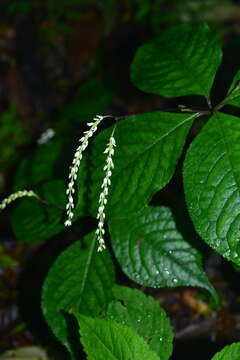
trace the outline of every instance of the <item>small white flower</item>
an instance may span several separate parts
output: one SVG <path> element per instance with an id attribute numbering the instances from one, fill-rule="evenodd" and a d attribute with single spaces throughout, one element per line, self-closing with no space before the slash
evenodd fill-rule
<path id="1" fill-rule="evenodd" d="M 67 212 L 67 219 L 64 224 L 66 225 L 64 226 L 71 226 L 72 223 L 71 220 L 73 216 L 74 204 L 73 195 L 75 191 L 74 186 L 75 182 L 77 179 L 77 174 L 79 169 L 83 151 L 87 148 L 89 141 L 89 140 L 97 129 L 99 124 L 104 118 L 104 116 L 98 115 L 96 115 L 93 120 L 92 122 L 87 123 L 87 124 L 90 128 L 89 130 L 85 131 L 84 132 L 84 136 L 82 136 L 79 140 L 80 144 L 77 148 L 74 155 L 71 167 L 70 168 L 70 172 L 68 177 L 69 181 L 66 193 L 68 197 L 68 202 L 66 206 Z"/>
<path id="2" fill-rule="evenodd" d="M 37 142 L 39 145 L 47 143 L 53 136 L 54 138 L 55 132 L 52 128 L 47 129 L 45 132 L 42 133 L 40 137 L 37 141 Z"/>
<path id="3" fill-rule="evenodd" d="M 7 205 L 19 198 L 25 197 L 34 197 L 39 198 L 37 194 L 31 190 L 24 190 L 22 191 L 18 191 L 10 195 L 6 198 L 0 203 L 0 210 L 1 210 L 5 209 Z"/>
<path id="4" fill-rule="evenodd" d="M 68 227 L 66 226 L 71 226 L 72 224 L 70 220 L 66 220 L 64 223 L 65 226 Z"/>
<path id="5" fill-rule="evenodd" d="M 104 151 L 104 154 L 107 154 L 106 162 L 103 168 L 105 172 L 105 176 L 104 178 L 101 186 L 102 190 L 99 196 L 99 205 L 97 217 L 98 221 L 98 225 L 96 231 L 97 239 L 98 243 L 98 247 L 97 251 L 100 252 L 104 250 L 106 248 L 103 236 L 105 232 L 104 228 L 104 223 L 106 215 L 105 214 L 105 206 L 107 203 L 108 188 L 111 184 L 111 182 L 110 178 L 112 174 L 111 168 L 112 169 L 113 168 L 113 164 L 112 157 L 114 154 L 114 146 L 116 146 L 116 143 L 114 138 L 113 135 L 115 128 L 114 128 L 113 132 L 110 138 L 106 148 Z"/>

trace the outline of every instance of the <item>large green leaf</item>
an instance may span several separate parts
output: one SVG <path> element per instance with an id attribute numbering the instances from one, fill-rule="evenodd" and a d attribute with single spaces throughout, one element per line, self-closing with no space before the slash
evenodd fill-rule
<path id="1" fill-rule="evenodd" d="M 151 198 L 153 194 L 165 186 L 171 178 L 175 169 L 178 159 L 182 151 L 185 140 L 193 121 L 197 114 L 175 114 L 160 112 L 153 112 L 129 117 L 119 122 L 115 131 L 116 143 L 117 144 L 114 159 L 115 166 L 111 180 L 109 210 L 111 217 L 123 217 L 127 213 L 135 212 L 147 204 Z M 90 195 L 92 206 L 92 213 L 96 215 L 97 202 L 104 174 L 102 170 L 106 156 L 103 152 L 105 148 L 112 129 L 107 129 L 99 134 L 93 144 L 92 165 L 92 190 Z"/>
<path id="2" fill-rule="evenodd" d="M 130 328 L 121 324 L 107 320 L 87 317 L 82 315 L 76 314 L 80 327 L 81 341 L 88 356 L 88 360 L 138 360 L 142 359 L 153 360 L 159 360 L 159 357 L 150 348 L 145 341 Z"/>
<path id="3" fill-rule="evenodd" d="M 220 352 L 216 353 L 212 360 L 239 360 L 240 358 L 240 343 L 238 342 L 239 343 L 234 343 L 230 345 L 224 347 Z"/>
<path id="4" fill-rule="evenodd" d="M 164 310 L 159 306 L 159 302 L 155 301 L 152 297 L 146 296 L 143 292 L 138 290 L 116 285 L 113 289 L 113 292 L 115 300 L 109 304 L 107 312 L 107 318 L 113 321 L 115 321 L 133 328 L 139 335 L 143 337 L 153 351 L 158 354 L 161 360 L 167 360 L 171 356 L 172 350 L 173 332 L 168 318 Z"/>
<path id="5" fill-rule="evenodd" d="M 222 55 L 219 39 L 209 28 L 206 24 L 202 23 L 196 24 L 184 24 L 166 31 L 158 38 L 140 47 L 137 52 L 132 64 L 131 73 L 133 83 L 140 89 L 144 91 L 161 95 L 167 98 L 193 94 L 209 97 L 215 75 L 221 61 Z"/>
<path id="6" fill-rule="evenodd" d="M 40 241 L 45 240 L 55 235 L 64 229 L 63 221 L 64 222 L 65 211 L 57 208 L 53 206 L 44 204 L 40 202 L 35 198 L 27 198 L 19 201 L 19 202 L 11 214 L 11 222 L 14 233 L 18 240 L 29 243 L 39 242 Z M 53 180 L 40 186 L 36 192 L 43 199 L 48 201 L 53 204 L 56 204 L 64 209 L 66 204 L 65 183 L 63 180 Z"/>
<path id="7" fill-rule="evenodd" d="M 184 184 L 187 203 L 191 217 L 196 229 L 202 238 L 214 249 L 228 259 L 240 264 L 240 160 L 240 123 L 238 118 L 221 113 L 214 114 L 195 139 L 189 149 L 185 160 L 184 169 Z"/>
<path id="8" fill-rule="evenodd" d="M 240 70 L 236 73 L 229 90 L 225 101 L 224 102 L 225 105 L 231 105 L 235 106 L 240 107 Z"/>
<path id="9" fill-rule="evenodd" d="M 110 224 L 110 230 L 114 252 L 120 264 L 122 269 L 129 278 L 138 283 L 146 286 L 155 287 L 197 286 L 208 290 L 217 302 L 217 296 L 215 290 L 209 282 L 203 270 L 201 260 L 201 256 L 198 251 L 188 244 L 182 237 L 177 228 L 170 210 L 165 207 L 146 207 L 143 211 L 128 218 L 122 219 L 114 219 Z"/>
<path id="10" fill-rule="evenodd" d="M 64 313 L 71 313 L 77 311 L 82 314 L 93 316 L 98 314 L 107 307 L 108 302 L 112 300 L 112 287 L 114 283 L 114 269 L 111 258 L 107 250 L 100 254 L 96 250 L 96 245 L 95 234 L 91 234 L 85 237 L 83 243 L 76 242 L 63 251 L 54 263 L 43 285 L 42 302 L 42 307 L 44 315 L 48 324 L 56 336 L 67 348 L 71 353 L 73 350 L 69 338 L 68 323 Z"/>

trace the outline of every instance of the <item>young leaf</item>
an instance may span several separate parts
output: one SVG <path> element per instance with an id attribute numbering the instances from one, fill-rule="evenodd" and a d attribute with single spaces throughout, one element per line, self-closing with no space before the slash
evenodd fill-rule
<path id="1" fill-rule="evenodd" d="M 236 73 L 229 90 L 225 101 L 224 102 L 225 105 L 231 105 L 235 106 L 240 107 L 240 70 Z"/>
<path id="2" fill-rule="evenodd" d="M 204 273 L 201 262 L 201 256 L 198 251 L 188 244 L 182 237 L 177 228 L 170 210 L 166 207 L 149 207 L 144 207 L 143 211 L 128 218 L 122 219 L 115 219 L 110 222 L 110 230 L 113 248 L 122 269 L 127 276 L 134 281 L 142 285 L 154 287 L 197 286 L 208 290 L 217 303 L 217 294 Z"/>
<path id="3" fill-rule="evenodd" d="M 65 213 L 65 211 L 49 205 L 44 204 L 33 198 L 27 198 L 19 201 L 19 202 L 11 214 L 11 222 L 14 233 L 17 239 L 27 243 L 33 243 L 45 240 L 55 235 L 64 229 L 63 221 Z M 53 180 L 41 186 L 37 192 L 41 198 L 59 206 L 65 209 L 66 200 L 65 189 L 66 185 L 63 180 Z"/>
<path id="4" fill-rule="evenodd" d="M 107 318 L 132 328 L 136 331 L 138 335 L 142 336 L 146 342 L 155 353 L 158 354 L 161 360 L 167 360 L 171 356 L 172 350 L 173 332 L 168 318 L 164 310 L 159 306 L 159 302 L 155 301 L 152 297 L 146 295 L 141 291 L 122 286 L 115 285 L 113 289 L 113 292 L 115 300 L 109 304 L 107 312 Z"/>
<path id="5" fill-rule="evenodd" d="M 67 348 L 71 352 L 73 351 L 70 344 L 69 335 L 67 330 L 68 325 L 65 314 L 76 311 L 82 314 L 93 316 L 98 314 L 107 307 L 108 302 L 112 300 L 112 287 L 114 283 L 114 269 L 111 258 L 107 250 L 100 254 L 96 250 L 95 234 L 90 234 L 84 238 L 83 245 L 78 241 L 71 245 L 63 252 L 59 256 L 51 268 L 43 286 L 42 301 L 42 309 L 47 322 L 50 327 L 56 336 Z"/>
<path id="6" fill-rule="evenodd" d="M 144 91 L 161 95 L 168 98 L 193 94 L 202 95 L 208 98 L 209 96 L 216 72 L 220 64 L 222 56 L 219 39 L 209 28 L 205 23 L 200 23 L 196 24 L 185 24 L 170 29 L 165 32 L 158 38 L 140 47 L 137 52 L 132 64 L 131 72 L 132 80 L 136 87 Z"/>
<path id="7" fill-rule="evenodd" d="M 175 114 L 160 112 L 156 112 L 127 117 L 128 118 L 118 123 L 115 133 L 116 145 L 114 159 L 114 169 L 111 178 L 112 184 L 110 188 L 109 205 L 108 210 L 112 217 L 123 217 L 127 213 L 133 213 L 142 208 L 148 203 L 153 194 L 165 186 L 171 178 L 180 155 L 187 135 L 193 121 L 197 114 Z M 100 164 L 104 164 L 105 154 L 102 154 L 104 150 L 112 129 L 108 129 L 99 134 L 93 144 L 92 165 L 92 190 L 90 195 L 92 207 L 92 212 L 95 216 L 98 205 L 96 201 L 98 198 L 102 180 L 104 174 Z"/>
<path id="8" fill-rule="evenodd" d="M 233 116 L 221 113 L 214 114 L 195 139 L 188 150 L 184 165 L 184 184 L 187 203 L 191 217 L 196 229 L 201 237 L 214 249 L 226 258 L 240 265 L 240 160 L 240 145 L 239 141 L 240 133 L 240 126 L 239 119 Z"/>
<path id="9" fill-rule="evenodd" d="M 240 358 L 240 343 L 238 342 L 239 343 L 234 343 L 230 345 L 224 347 L 220 352 L 216 353 L 212 360 L 239 360 Z"/>
<path id="10" fill-rule="evenodd" d="M 159 360 L 157 354 L 152 351 L 145 341 L 130 328 L 121 324 L 107 320 L 87 317 L 76 313 L 76 316 L 80 327 L 81 341 L 88 356 L 88 360 L 124 360 L 122 359 L 137 360 L 143 359 L 152 360 Z"/>

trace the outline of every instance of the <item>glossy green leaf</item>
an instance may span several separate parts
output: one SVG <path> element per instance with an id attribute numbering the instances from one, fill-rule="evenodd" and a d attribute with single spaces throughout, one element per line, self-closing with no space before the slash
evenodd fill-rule
<path id="1" fill-rule="evenodd" d="M 39 242 L 47 239 L 55 235 L 64 229 L 64 224 L 65 211 L 50 205 L 43 204 L 34 198 L 26 198 L 19 201 L 19 202 L 11 214 L 11 222 L 14 233 L 18 240 L 29 243 Z M 66 204 L 65 183 L 63 180 L 53 180 L 39 187 L 36 193 L 43 199 L 48 201 L 53 204 L 56 204 L 64 209 Z"/>
<path id="2" fill-rule="evenodd" d="M 184 184 L 187 203 L 191 217 L 196 229 L 201 237 L 214 249 L 228 259 L 240 265 L 240 160 L 240 124 L 239 119 L 233 116 L 220 113 L 216 113 L 211 118 L 195 139 L 189 149 L 185 160 L 184 169 Z"/>
<path id="3" fill-rule="evenodd" d="M 231 105 L 235 106 L 240 107 L 240 70 L 236 73 L 236 74 L 233 80 L 228 93 L 225 101 L 224 102 L 225 105 Z"/>
<path id="4" fill-rule="evenodd" d="M 107 307 L 108 302 L 112 300 L 112 287 L 114 283 L 114 267 L 110 256 L 107 250 L 102 253 L 97 253 L 96 246 L 95 234 L 91 234 L 86 237 L 82 243 L 78 241 L 71 245 L 63 252 L 60 255 L 54 263 L 49 272 L 43 286 L 42 301 L 42 307 L 45 318 L 48 324 L 56 336 L 67 348 L 71 353 L 73 350 L 69 339 L 68 324 L 65 314 L 77 311 L 82 314 L 93 316 L 98 314 Z"/>
<path id="5" fill-rule="evenodd" d="M 195 286 L 203 288 L 209 291 L 217 303 L 217 296 L 215 290 L 209 282 L 203 270 L 202 265 L 201 256 L 198 251 L 188 244 L 182 237 L 177 228 L 170 210 L 166 207 L 146 207 L 143 211 L 130 217 L 123 219 L 115 219 L 110 224 L 110 232 L 114 251 L 124 273 L 132 280 L 142 285 L 153 287 Z"/>
<path id="6" fill-rule="evenodd" d="M 132 64 L 131 72 L 132 80 L 136 87 L 144 91 L 161 95 L 168 98 L 193 94 L 202 95 L 208 98 L 209 96 L 216 72 L 220 64 L 222 56 L 219 39 L 209 28 L 205 23 L 199 23 L 195 24 L 186 24 L 170 29 L 165 32 L 158 38 L 140 47 L 137 52 Z"/>
<path id="7" fill-rule="evenodd" d="M 194 114 L 175 114 L 160 112 L 153 112 L 129 117 L 119 122 L 115 131 L 116 145 L 117 143 L 114 159 L 114 170 L 111 178 L 112 184 L 110 188 L 109 201 L 109 214 L 113 217 L 123 217 L 127 213 L 133 213 L 137 211 L 147 204 L 155 192 L 164 187 L 172 177 L 179 157 L 182 151 L 186 137 L 194 119 L 198 115 Z M 90 197 L 91 201 L 93 215 L 95 215 L 98 204 L 97 201 L 102 181 L 104 176 L 103 167 L 106 156 L 103 152 L 105 148 L 112 129 L 107 129 L 99 134 L 93 144 L 92 165 L 92 184 Z"/>
<path id="8" fill-rule="evenodd" d="M 220 352 L 216 353 L 212 360 L 239 360 L 240 358 L 240 343 L 238 342 L 239 343 L 234 343 L 230 345 L 224 347 Z"/>
<path id="9" fill-rule="evenodd" d="M 116 285 L 113 289 L 113 292 L 115 300 L 109 304 L 107 312 L 107 318 L 132 328 L 136 331 L 138 335 L 142 336 L 151 349 L 159 356 L 161 360 L 167 360 L 171 356 L 172 350 L 173 334 L 170 322 L 164 310 L 159 306 L 159 302 L 155 301 L 152 297 L 146 296 L 143 292 L 138 290 Z"/>
<path id="10" fill-rule="evenodd" d="M 159 357 L 153 352 L 145 341 L 130 328 L 121 324 L 111 321 L 102 319 L 92 318 L 76 314 L 80 327 L 81 341 L 88 356 L 88 360 L 138 360 L 142 359 L 153 360 L 159 360 Z"/>

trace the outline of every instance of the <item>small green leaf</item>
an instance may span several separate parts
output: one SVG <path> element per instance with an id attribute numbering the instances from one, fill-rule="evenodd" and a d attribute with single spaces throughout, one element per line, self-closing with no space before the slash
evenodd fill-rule
<path id="1" fill-rule="evenodd" d="M 216 72 L 220 64 L 222 56 L 219 39 L 209 28 L 205 23 L 199 23 L 197 24 L 184 24 L 166 31 L 158 38 L 140 47 L 137 52 L 132 64 L 131 72 L 132 80 L 136 87 L 144 91 L 161 95 L 168 98 L 193 94 L 202 95 L 208 98 L 209 96 Z"/>
<path id="2" fill-rule="evenodd" d="M 229 115 L 221 113 L 214 114 L 195 139 L 188 150 L 184 165 L 184 185 L 188 209 L 195 227 L 201 237 L 214 249 L 226 258 L 240 265 L 240 160 L 240 125 L 239 118 Z"/>
<path id="3" fill-rule="evenodd" d="M 235 106 L 240 107 L 240 70 L 236 73 L 236 74 L 233 80 L 228 93 L 225 101 L 224 102 L 225 105 L 231 105 Z"/>
<path id="4" fill-rule="evenodd" d="M 170 210 L 166 207 L 145 207 L 143 211 L 130 217 L 123 219 L 115 219 L 110 222 L 110 232 L 114 251 L 124 273 L 132 280 L 142 285 L 153 287 L 195 286 L 203 288 L 209 291 L 217 303 L 217 295 L 214 289 L 207 279 L 202 267 L 201 256 L 198 251 L 188 244 L 182 237 L 177 228 Z"/>
<path id="5" fill-rule="evenodd" d="M 45 240 L 55 235 L 64 229 L 63 221 L 64 222 L 65 211 L 52 206 L 41 203 L 35 198 L 26 198 L 19 201 L 19 202 L 11 214 L 11 222 L 14 233 L 18 240 L 28 243 L 33 243 Z M 63 180 L 53 180 L 41 186 L 36 192 L 41 198 L 59 206 L 64 209 L 66 204 L 65 183 Z"/>
<path id="6" fill-rule="evenodd" d="M 108 210 L 112 217 L 123 217 L 128 213 L 134 213 L 142 208 L 149 202 L 153 194 L 165 186 L 171 178 L 174 172 L 179 157 L 182 151 L 186 137 L 194 119 L 198 114 L 175 114 L 160 112 L 155 112 L 133 116 L 130 116 L 118 123 L 115 133 L 116 143 L 117 144 L 114 157 L 114 170 L 111 178 L 112 184 L 110 189 Z M 112 129 L 107 129 L 99 134 L 93 144 L 92 165 L 92 185 L 90 197 L 91 201 L 93 215 L 95 215 L 98 205 L 97 199 L 98 199 L 102 181 L 104 174 L 102 170 L 106 155 L 103 152 L 105 148 Z"/>
<path id="7" fill-rule="evenodd" d="M 71 313 L 76 311 L 82 314 L 93 316 L 98 314 L 106 308 L 108 304 L 112 299 L 112 287 L 114 283 L 114 269 L 112 261 L 108 251 L 106 249 L 102 254 L 96 252 L 96 245 L 95 234 L 89 234 L 84 240 L 82 244 L 78 241 L 71 245 L 63 252 L 59 256 L 51 268 L 43 286 L 42 301 L 42 309 L 47 322 L 55 335 L 67 348 L 71 353 L 73 350 L 70 344 L 68 329 L 68 324 L 64 313 Z"/>
<path id="8" fill-rule="evenodd" d="M 138 336 L 131 328 L 115 322 L 107 320 L 95 318 L 91 318 L 77 314 L 76 315 L 80 327 L 81 341 L 88 356 L 88 360 L 138 360 L 142 359 L 153 360 L 159 360 L 159 357 L 150 348 L 145 342 L 142 337 Z"/>
<path id="9" fill-rule="evenodd" d="M 159 306 L 159 302 L 155 301 L 152 297 L 146 295 L 141 291 L 122 286 L 115 285 L 113 289 L 113 292 L 115 300 L 109 304 L 107 312 L 107 318 L 132 328 L 136 331 L 138 335 L 142 336 L 146 342 L 155 353 L 158 354 L 161 360 L 167 360 L 171 356 L 172 350 L 173 334 L 170 322 L 164 310 Z"/>
<path id="10" fill-rule="evenodd" d="M 220 352 L 216 353 L 212 360 L 239 360 L 240 358 L 240 343 L 238 342 L 239 343 L 234 343 L 230 345 L 224 347 Z"/>

